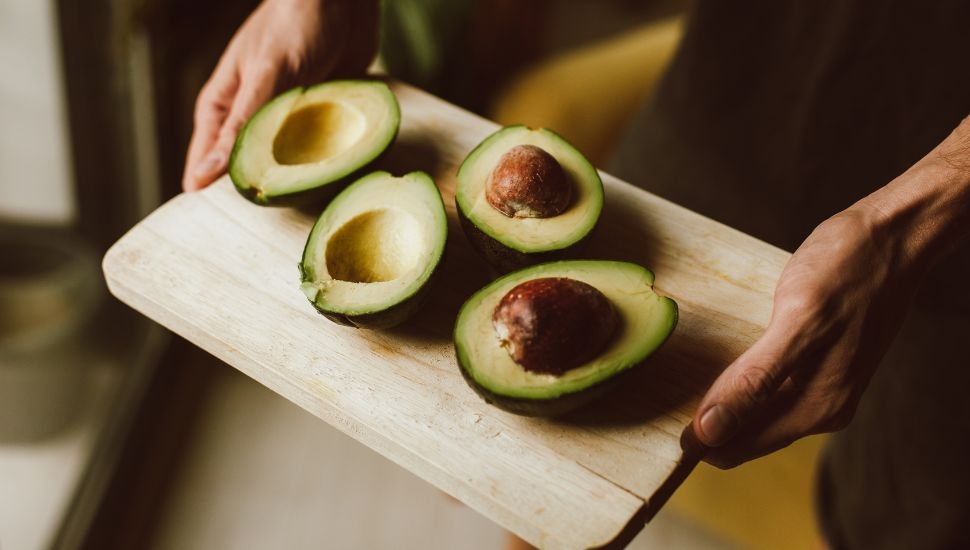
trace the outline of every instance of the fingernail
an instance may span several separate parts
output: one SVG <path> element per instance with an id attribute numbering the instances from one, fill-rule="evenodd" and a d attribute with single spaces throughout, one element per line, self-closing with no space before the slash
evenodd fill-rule
<path id="1" fill-rule="evenodd" d="M 722 405 L 713 405 L 704 412 L 700 420 L 700 425 L 706 444 L 714 447 L 722 445 L 732 438 L 738 427 L 738 422 L 736 417 L 732 412 Z"/>
<path id="2" fill-rule="evenodd" d="M 194 172 L 196 176 L 204 176 L 210 174 L 220 166 L 224 160 L 224 155 L 219 152 L 212 152 L 206 157 L 200 165 L 196 168 Z"/>

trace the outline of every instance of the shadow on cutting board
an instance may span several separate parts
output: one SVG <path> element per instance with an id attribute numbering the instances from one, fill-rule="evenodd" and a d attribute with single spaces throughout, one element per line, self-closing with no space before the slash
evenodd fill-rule
<path id="1" fill-rule="evenodd" d="M 440 173 L 445 161 L 442 157 L 438 146 L 432 142 L 432 137 L 413 133 L 405 135 L 399 135 L 393 145 L 375 162 L 374 169 L 379 170 L 385 170 L 397 176 L 416 171 L 422 171 L 426 172 L 434 177 Z"/>
<path id="2" fill-rule="evenodd" d="M 654 354 L 638 367 L 622 375 L 609 393 L 587 406 L 557 420 L 574 426 L 631 426 L 647 423 L 661 416 L 685 414 L 682 409 L 693 406 L 692 401 L 697 399 L 696 388 L 710 386 L 720 371 L 720 367 L 706 366 L 679 352 L 680 349 L 706 345 L 702 341 L 675 330 L 668 341 Z"/>
<path id="3" fill-rule="evenodd" d="M 450 214 L 448 220 L 448 239 L 442 260 L 430 284 L 430 292 L 426 295 L 424 304 L 420 311 L 408 322 L 389 330 L 388 332 L 413 344 L 452 343 L 454 324 L 460 307 L 470 296 L 493 280 L 488 266 L 474 252 L 466 241 L 458 221 Z"/>
<path id="4" fill-rule="evenodd" d="M 433 176 L 439 172 L 444 161 L 434 143 L 428 138 L 418 135 L 398 136 L 398 137 L 388 149 L 374 161 L 350 176 L 351 181 L 345 186 L 365 175 L 375 171 L 386 171 L 395 176 L 400 176 L 415 171 L 425 171 Z M 311 200 L 310 202 L 291 205 L 294 209 L 314 220 L 319 216 L 331 200 Z"/>
<path id="5" fill-rule="evenodd" d="M 628 426 L 642 424 L 665 414 L 677 414 L 694 396 L 691 390 L 709 386 L 724 365 L 713 365 L 703 357 L 703 350 L 712 348 L 707 331 L 675 330 L 669 341 L 640 367 L 625 375 L 608 395 L 558 421 L 579 426 Z M 463 302 L 494 278 L 488 266 L 470 246 L 454 214 L 453 205 L 447 205 L 449 234 L 444 258 L 436 273 L 423 307 L 409 322 L 387 331 L 391 335 L 419 347 L 451 345 L 455 319 Z M 607 192 L 603 214 L 591 240 L 579 256 L 592 259 L 621 260 L 634 262 L 649 267 L 659 263 L 654 242 L 659 231 L 633 205 L 621 200 L 612 200 Z M 406 136 L 410 139 L 399 140 L 380 163 L 381 167 L 399 173 L 415 170 L 424 170 L 435 173 L 441 159 L 434 145 L 416 136 Z M 681 325 L 699 322 L 689 309 L 681 308 Z M 595 251 L 609 249 L 613 252 L 599 255 Z"/>
<path id="6" fill-rule="evenodd" d="M 676 414 L 695 398 L 696 388 L 709 386 L 724 365 L 710 365 L 704 359 L 702 351 L 713 346 L 704 339 L 713 337 L 705 331 L 675 331 L 668 341 L 641 366 L 624 375 L 606 396 L 558 421 L 578 426 L 626 426 L 642 424 L 663 415 Z M 410 322 L 389 331 L 394 336 L 419 346 L 451 344 L 454 321 L 463 301 L 491 280 L 487 267 L 470 248 L 455 220 L 449 218 L 449 241 L 445 258 L 436 275 L 438 280 L 424 307 Z M 689 310 L 681 311 L 681 323 L 696 322 Z"/>

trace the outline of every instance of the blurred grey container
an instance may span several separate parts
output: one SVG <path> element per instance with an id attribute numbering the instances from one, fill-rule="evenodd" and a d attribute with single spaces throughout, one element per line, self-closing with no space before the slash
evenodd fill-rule
<path id="1" fill-rule="evenodd" d="M 39 441 L 55 435 L 67 428 L 81 414 L 89 385 L 89 364 L 92 359 L 90 337 L 92 321 L 104 295 L 94 254 L 84 242 L 65 230 L 16 227 L 0 227 L 0 443 Z"/>

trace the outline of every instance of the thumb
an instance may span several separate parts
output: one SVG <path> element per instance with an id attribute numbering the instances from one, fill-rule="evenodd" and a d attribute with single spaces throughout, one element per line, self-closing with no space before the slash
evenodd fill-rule
<path id="1" fill-rule="evenodd" d="M 709 447 L 718 447 L 730 441 L 739 431 L 744 424 L 757 417 L 762 408 L 766 406 L 789 374 L 794 363 L 786 358 L 786 347 L 790 339 L 780 327 L 781 323 L 771 323 L 764 335 L 749 349 L 730 365 L 717 379 L 702 400 L 693 419 L 694 431 L 698 440 Z"/>
<path id="2" fill-rule="evenodd" d="M 205 156 L 199 166 L 195 175 L 200 182 L 199 187 L 203 187 L 209 184 L 226 171 L 228 160 L 236 139 L 240 130 L 245 123 L 272 95 L 275 85 L 275 79 L 268 75 L 252 75 L 242 80 L 238 94 L 234 99 L 229 112 L 219 131 L 217 139 Z"/>

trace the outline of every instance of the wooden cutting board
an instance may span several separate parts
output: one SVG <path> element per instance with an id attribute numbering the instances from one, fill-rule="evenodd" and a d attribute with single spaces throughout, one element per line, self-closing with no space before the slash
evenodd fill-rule
<path id="1" fill-rule="evenodd" d="M 717 374 L 761 334 L 769 318 L 774 285 L 789 254 L 604 174 L 607 205 L 586 257 L 635 261 L 656 272 L 656 290 L 678 301 L 681 321 L 670 339 L 625 385 L 592 407 L 561 420 L 516 417 L 485 404 L 462 380 L 454 356 L 450 332 L 460 303 L 489 280 L 486 267 L 469 246 L 454 216 L 455 171 L 465 155 L 498 126 L 410 86 L 393 82 L 403 115 L 398 139 L 379 167 L 397 174 L 413 170 L 429 171 L 441 188 L 450 219 L 446 256 L 437 286 L 422 312 L 403 327 L 375 333 L 336 325 L 316 313 L 300 291 L 297 263 L 317 210 L 255 207 L 237 194 L 226 177 L 201 192 L 175 197 L 137 225 L 108 251 L 103 266 L 110 289 L 119 299 L 539 547 L 580 548 L 625 544 L 650 519 L 697 462 L 697 453 L 682 450 L 680 438 L 698 401 Z"/>

